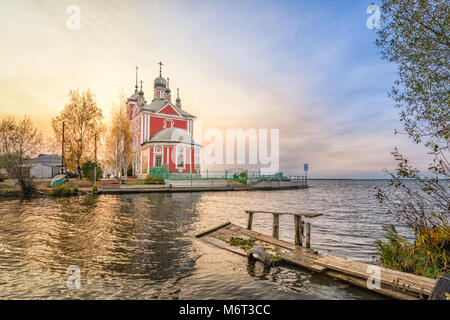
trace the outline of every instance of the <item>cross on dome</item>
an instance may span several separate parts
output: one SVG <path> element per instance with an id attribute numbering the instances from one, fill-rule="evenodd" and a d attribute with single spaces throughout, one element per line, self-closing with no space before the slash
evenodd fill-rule
<path id="1" fill-rule="evenodd" d="M 139 92 L 138 91 L 138 66 L 136 66 L 136 80 L 135 89 L 135 93 Z"/>
<path id="2" fill-rule="evenodd" d="M 159 73 L 159 77 L 157 77 L 154 81 L 154 86 L 155 88 L 159 87 L 166 88 L 166 78 L 165 80 L 162 76 L 162 69 L 163 63 L 161 62 L 158 63 L 160 67 Z"/>
<path id="3" fill-rule="evenodd" d="M 162 77 L 162 67 L 163 63 L 161 61 L 158 63 L 160 66 L 160 72 L 159 77 Z"/>

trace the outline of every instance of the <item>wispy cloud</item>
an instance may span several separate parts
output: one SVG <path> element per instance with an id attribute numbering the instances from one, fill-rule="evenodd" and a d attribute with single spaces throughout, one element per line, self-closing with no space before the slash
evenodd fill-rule
<path id="1" fill-rule="evenodd" d="M 82 13 L 82 29 L 70 30 L 65 27 L 67 16 L 66 9 L 73 1 L 23 1 L 0 3 L 0 29 L 2 33 L 2 61 L 6 61 L 0 74 L 0 114 L 30 115 L 46 132 L 50 133 L 50 119 L 60 112 L 67 101 L 67 94 L 70 89 L 91 89 L 107 115 L 120 90 L 131 94 L 134 84 L 134 66 L 139 65 L 146 95 L 151 98 L 152 82 L 157 73 L 157 61 L 165 62 L 163 73 L 171 78 L 172 87 L 180 87 L 184 107 L 203 121 L 204 128 L 280 128 L 281 170 L 300 171 L 304 162 L 311 162 L 311 175 L 319 177 L 379 177 L 382 169 L 392 164 L 389 153 L 396 144 L 419 158 L 418 165 L 423 166 L 425 162 L 416 146 L 403 137 L 393 137 L 393 129 L 402 126 L 387 94 L 396 76 L 395 66 L 382 61 L 374 44 L 375 33 L 365 27 L 367 1 L 277 1 L 77 1 Z"/>

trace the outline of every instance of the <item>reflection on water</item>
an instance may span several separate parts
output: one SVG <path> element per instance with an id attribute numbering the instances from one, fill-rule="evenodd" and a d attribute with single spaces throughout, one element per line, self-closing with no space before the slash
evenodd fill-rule
<path id="1" fill-rule="evenodd" d="M 328 252 L 360 260 L 368 260 L 375 254 L 374 241 L 382 236 L 381 225 L 391 220 L 376 203 L 374 187 L 381 182 L 361 181 L 311 181 L 311 189 L 282 191 L 152 194 L 84 196 L 77 198 L 58 199 L 8 200 L 0 202 L 0 298 L 20 298 L 177 299 L 337 299 L 381 298 L 376 295 L 321 275 L 286 265 L 277 266 L 265 271 L 258 263 L 250 267 L 244 258 L 200 242 L 192 236 L 205 228 L 227 221 L 242 225 L 246 224 L 245 208 L 270 210 L 309 211 L 324 213 L 322 217 L 312 219 L 312 246 L 322 252 Z M 71 264 L 81 268 L 81 290 L 67 290 L 67 269 Z M 280 238 L 293 242 L 294 223 L 286 216 L 280 219 Z M 271 216 L 255 216 L 254 226 L 256 230 L 271 234 Z"/>

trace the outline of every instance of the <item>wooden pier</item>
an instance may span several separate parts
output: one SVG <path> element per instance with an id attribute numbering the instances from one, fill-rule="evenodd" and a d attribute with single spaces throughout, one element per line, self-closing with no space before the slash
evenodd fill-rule
<path id="1" fill-rule="evenodd" d="M 137 184 L 127 185 L 120 185 L 118 181 L 111 179 L 104 179 L 99 182 L 99 187 L 98 194 L 122 194 L 145 193 L 164 193 L 187 192 L 205 192 L 228 191 L 260 191 L 283 190 L 303 189 L 308 188 L 307 179 L 293 179 L 288 181 L 254 180 L 246 184 L 238 183 L 230 179 L 194 179 L 166 180 L 164 184 L 156 185 Z"/>
<path id="2" fill-rule="evenodd" d="M 292 213 L 250 210 L 246 210 L 248 217 L 247 229 L 228 222 L 196 235 L 196 237 L 202 241 L 243 256 L 249 256 L 246 248 L 230 244 L 230 238 L 241 239 L 245 241 L 251 240 L 254 247 L 261 247 L 275 260 L 282 260 L 309 270 L 327 275 L 392 298 L 407 300 L 427 299 L 434 287 L 436 280 L 360 262 L 353 261 L 343 258 L 330 255 L 322 256 L 310 248 L 310 240 L 311 224 L 304 221 L 304 218 L 313 218 L 321 215 L 312 213 Z M 279 215 L 293 215 L 295 226 L 294 244 L 278 239 L 279 233 Z M 255 213 L 273 214 L 272 236 L 267 235 L 251 230 Z"/>

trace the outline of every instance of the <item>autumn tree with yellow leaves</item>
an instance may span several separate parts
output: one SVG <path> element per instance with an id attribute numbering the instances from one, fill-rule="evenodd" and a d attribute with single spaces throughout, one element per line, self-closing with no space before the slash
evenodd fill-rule
<path id="1" fill-rule="evenodd" d="M 130 131 L 130 123 L 127 117 L 126 106 L 126 97 L 121 93 L 119 96 L 119 100 L 113 108 L 111 119 L 111 124 L 108 131 L 104 146 L 104 162 L 107 167 L 114 172 L 116 176 L 118 176 L 121 181 L 122 175 L 127 176 L 127 169 L 133 159 L 132 142 L 132 137 Z"/>
<path id="2" fill-rule="evenodd" d="M 80 93 L 78 90 L 70 90 L 69 95 L 70 102 L 66 104 L 63 111 L 56 117 L 52 119 L 52 125 L 55 139 L 61 146 L 62 142 L 63 125 L 64 123 L 64 162 L 68 170 L 77 170 L 80 179 L 82 179 L 82 172 L 81 168 L 83 163 L 89 160 L 93 160 L 95 151 L 95 140 L 99 141 L 100 135 L 102 131 L 102 118 L 103 120 L 102 110 L 98 107 L 94 96 L 92 92 L 88 90 Z"/>

